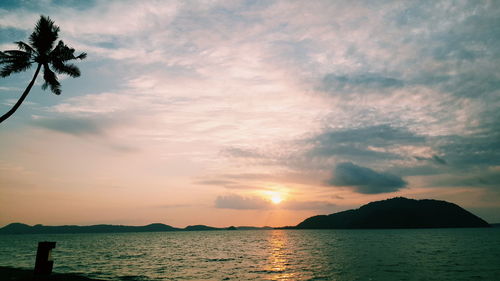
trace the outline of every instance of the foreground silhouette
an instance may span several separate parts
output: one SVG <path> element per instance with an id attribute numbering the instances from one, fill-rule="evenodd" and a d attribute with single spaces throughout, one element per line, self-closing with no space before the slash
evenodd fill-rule
<path id="1" fill-rule="evenodd" d="M 399 197 L 380 201 L 372 202 L 361 207 L 355 210 L 349 210 L 328 215 L 313 216 L 305 220 L 293 228 L 304 229 L 338 229 L 387 228 L 439 228 L 462 227 L 491 227 L 487 222 L 467 211 L 455 204 L 444 201 L 427 199 L 421 200 L 416 200 Z"/>
<path id="2" fill-rule="evenodd" d="M 9 50 L 0 52 L 0 65 L 2 66 L 0 73 L 0 77 L 6 77 L 14 73 L 25 71 L 29 69 L 33 64 L 37 63 L 37 68 L 31 81 L 19 99 L 9 111 L 0 117 L 0 124 L 15 113 L 27 96 L 36 80 L 42 66 L 44 83 L 41 88 L 46 90 L 49 86 L 52 92 L 57 95 L 61 94 L 60 84 L 54 71 L 60 74 L 65 74 L 71 77 L 80 77 L 80 70 L 75 65 L 67 62 L 71 60 L 82 59 L 86 58 L 86 53 L 82 53 L 77 56 L 74 55 L 75 49 L 68 47 L 61 39 L 54 48 L 54 45 L 58 38 L 59 29 L 50 18 L 42 15 L 36 24 L 35 28 L 29 39 L 30 45 L 21 41 L 15 42 L 20 50 Z"/>

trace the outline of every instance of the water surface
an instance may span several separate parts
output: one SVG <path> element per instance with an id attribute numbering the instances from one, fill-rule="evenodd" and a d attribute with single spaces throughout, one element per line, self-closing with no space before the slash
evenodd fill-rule
<path id="1" fill-rule="evenodd" d="M 500 274 L 500 228 L 483 229 L 343 230 L 274 230 L 218 231 L 95 234 L 13 235 L 0 235 L 0 265 L 27 268 L 33 268 L 38 241 L 57 241 L 57 247 L 53 250 L 54 271 L 64 273 L 80 273 L 89 277 L 111 280 L 314 280 L 496 280 Z"/>

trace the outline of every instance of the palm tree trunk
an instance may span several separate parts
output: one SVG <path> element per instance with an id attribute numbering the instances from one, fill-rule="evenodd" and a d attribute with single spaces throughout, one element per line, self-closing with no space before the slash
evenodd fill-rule
<path id="1" fill-rule="evenodd" d="M 6 113 L 2 116 L 0 118 L 0 123 L 1 123 L 11 116 L 18 109 L 25 99 L 30 91 L 38 75 L 42 65 L 38 64 L 37 68 L 33 77 L 31 81 L 25 90 L 22 95 L 13 107 Z"/>

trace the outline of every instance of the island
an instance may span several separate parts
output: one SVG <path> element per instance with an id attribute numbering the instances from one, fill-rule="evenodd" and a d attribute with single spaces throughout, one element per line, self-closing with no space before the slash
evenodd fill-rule
<path id="1" fill-rule="evenodd" d="M 427 199 L 418 200 L 401 197 L 372 202 L 362 206 L 358 209 L 348 210 L 328 215 L 318 215 L 306 219 L 294 227 L 286 227 L 296 229 L 368 229 L 387 228 L 391 229 L 396 228 L 452 228 L 475 227 L 491 227 L 487 222 L 457 205 L 446 201 Z"/>
<path id="2" fill-rule="evenodd" d="M 273 229 L 267 226 L 263 227 L 233 226 L 220 228 L 203 225 L 191 225 L 184 228 L 179 228 L 160 223 L 155 223 L 143 226 L 110 225 L 106 224 L 83 226 L 74 225 L 48 226 L 39 224 L 32 226 L 21 223 L 12 223 L 0 228 L 0 235 L 17 234 L 54 234 L 77 233 L 117 233 L 140 232 L 161 232 L 184 231 L 205 231 L 228 230 L 246 230 Z"/>

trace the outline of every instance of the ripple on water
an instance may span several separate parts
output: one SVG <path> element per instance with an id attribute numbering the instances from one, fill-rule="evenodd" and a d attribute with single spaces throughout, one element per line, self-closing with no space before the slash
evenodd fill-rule
<path id="1" fill-rule="evenodd" d="M 171 280 L 371 280 L 495 280 L 500 274 L 500 254 L 500 229 L 438 229 L 416 230 L 301 230 L 231 231 L 104 234 L 44 235 L 0 236 L 0 265 L 29 268 L 33 266 L 37 242 L 44 240 L 58 241 L 53 254 L 55 261 L 54 271 L 66 273 L 82 273 L 90 277 L 108 280 L 143 281 Z"/>

